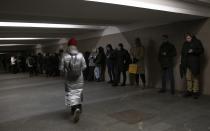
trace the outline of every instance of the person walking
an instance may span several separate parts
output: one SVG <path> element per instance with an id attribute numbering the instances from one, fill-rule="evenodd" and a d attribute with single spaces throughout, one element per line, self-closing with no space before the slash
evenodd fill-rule
<path id="1" fill-rule="evenodd" d="M 68 42 L 68 47 L 66 53 L 64 53 L 63 57 L 62 57 L 60 69 L 64 72 L 65 76 L 65 103 L 68 108 L 69 106 L 73 115 L 73 122 L 75 122 L 75 123 L 79 121 L 80 115 L 82 111 L 83 92 L 83 88 L 84 82 L 83 73 L 81 73 L 85 70 L 86 66 L 85 60 L 82 54 L 82 53 L 79 52 L 77 48 L 77 41 L 75 38 L 71 38 Z"/>

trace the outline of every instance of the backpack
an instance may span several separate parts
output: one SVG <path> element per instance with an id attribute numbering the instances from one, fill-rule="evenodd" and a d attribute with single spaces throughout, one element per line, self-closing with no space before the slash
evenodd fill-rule
<path id="1" fill-rule="evenodd" d="M 80 76 L 82 72 L 81 61 L 79 61 L 79 58 L 78 60 L 77 55 L 71 55 L 70 53 L 70 59 L 69 61 L 65 63 L 65 67 L 67 70 L 67 75 L 68 79 L 75 80 L 79 77 L 80 77 Z"/>

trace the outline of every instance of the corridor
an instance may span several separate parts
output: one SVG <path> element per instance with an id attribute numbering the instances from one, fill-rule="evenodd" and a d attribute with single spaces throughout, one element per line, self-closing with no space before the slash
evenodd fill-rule
<path id="1" fill-rule="evenodd" d="M 81 131 L 147 131 L 206 131 L 210 130 L 210 105 L 209 96 L 202 96 L 199 100 L 189 99 L 184 99 L 178 93 L 175 97 L 168 94 L 161 95 L 157 93 L 157 90 L 152 88 L 144 90 L 136 87 L 127 86 L 125 87 L 113 87 L 104 82 L 105 83 L 98 83 L 94 82 L 85 84 L 85 99 L 81 121 L 76 125 L 72 123 L 68 109 L 65 108 L 64 103 L 64 95 L 63 80 L 57 77 L 53 78 L 47 78 L 42 76 L 29 78 L 27 74 L 0 74 L 0 81 L 1 85 L 0 90 L 0 131 Z"/>

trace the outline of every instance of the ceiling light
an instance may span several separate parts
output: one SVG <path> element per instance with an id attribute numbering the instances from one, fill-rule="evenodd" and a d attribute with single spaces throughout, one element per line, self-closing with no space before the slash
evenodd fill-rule
<path id="1" fill-rule="evenodd" d="M 111 4 L 122 5 L 126 6 L 142 8 L 156 10 L 169 12 L 178 13 L 187 14 L 203 16 L 205 14 L 201 14 L 201 13 L 191 9 L 182 8 L 177 6 L 173 6 L 178 3 L 175 3 L 177 2 L 172 1 L 171 5 L 165 4 L 161 3 L 157 1 L 158 2 L 154 2 L 146 0 L 86 0 L 84 1 L 89 1 L 103 3 Z M 209 17 L 209 14 L 208 15 Z"/>
<path id="2" fill-rule="evenodd" d="M 37 44 L 0 44 L 0 46 L 8 46 L 6 47 L 11 46 L 24 46 L 22 45 L 27 46 L 33 46 Z"/>
<path id="3" fill-rule="evenodd" d="M 15 38 L 0 38 L 0 40 L 39 40 L 52 39 L 62 39 L 60 38 L 26 38 L 28 37 L 24 38 L 25 37 L 22 38 L 19 37 Z"/>
<path id="4" fill-rule="evenodd" d="M 26 27 L 41 28 L 56 28 L 71 29 L 77 28 L 80 29 L 105 29 L 105 26 L 100 26 L 88 25 L 84 25 L 68 24 L 60 24 L 44 23 L 36 23 L 20 22 L 0 22 L 0 27 Z"/>

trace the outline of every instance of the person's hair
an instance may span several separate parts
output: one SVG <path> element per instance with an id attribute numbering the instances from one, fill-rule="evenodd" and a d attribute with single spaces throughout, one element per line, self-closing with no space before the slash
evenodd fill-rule
<path id="1" fill-rule="evenodd" d="M 123 44 L 121 43 L 120 43 L 117 45 L 123 48 Z"/>
<path id="2" fill-rule="evenodd" d="M 109 44 L 105 47 L 110 47 L 108 48 L 113 49 L 111 44 Z"/>
<path id="3" fill-rule="evenodd" d="M 189 37 L 193 38 L 193 34 L 188 32 L 189 33 L 185 33 L 185 39 L 187 36 L 191 36 Z"/>
<path id="4" fill-rule="evenodd" d="M 139 46 L 143 45 L 142 44 L 141 40 L 138 36 L 135 40 L 135 44 Z"/>
<path id="5" fill-rule="evenodd" d="M 169 37 L 169 36 L 165 34 L 163 35 L 162 36 L 162 37 L 168 39 Z"/>
<path id="6" fill-rule="evenodd" d="M 138 36 L 135 40 L 139 42 L 141 42 L 141 40 Z"/>
<path id="7" fill-rule="evenodd" d="M 100 46 L 98 49 L 99 51 L 99 53 L 104 53 L 104 51 L 103 47 Z"/>

